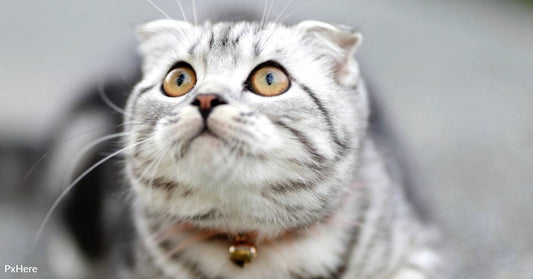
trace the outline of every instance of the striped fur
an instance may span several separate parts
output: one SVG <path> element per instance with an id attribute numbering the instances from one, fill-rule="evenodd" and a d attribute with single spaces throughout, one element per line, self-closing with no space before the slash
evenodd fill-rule
<path id="1" fill-rule="evenodd" d="M 438 257 L 430 248 L 430 235 L 418 220 L 405 200 L 400 185 L 387 174 L 384 163 L 367 131 L 369 107 L 366 89 L 353 55 L 362 40 L 359 34 L 319 22 L 303 22 L 294 26 L 242 22 L 195 25 L 184 22 L 162 20 L 149 23 L 139 28 L 140 48 L 144 58 L 142 79 L 134 89 L 128 101 L 125 122 L 143 124 L 127 126 L 123 145 L 140 144 L 126 154 L 126 172 L 133 191 L 137 242 L 135 267 L 126 278 L 149 278 L 385 278 L 402 279 L 437 278 Z M 247 90 L 243 84 L 255 66 L 266 61 L 275 61 L 287 69 L 291 82 L 290 90 L 276 97 L 261 97 Z M 257 231 L 259 256 L 254 263 L 241 268 L 232 264 L 227 257 L 228 238 L 209 236 L 188 243 L 187 239 L 198 237 L 201 232 L 209 229 L 233 233 Z M 198 81 L 193 91 L 181 97 L 169 98 L 161 92 L 161 83 L 169 68 L 180 60 L 189 63 L 197 73 Z M 198 109 L 190 105 L 195 95 L 216 92 L 228 100 L 228 104 L 215 107 L 206 124 L 215 136 L 197 136 L 204 126 Z M 158 233 L 181 222 L 189 225 L 162 241 L 153 238 Z M 169 252 L 187 242 L 173 254 Z"/>

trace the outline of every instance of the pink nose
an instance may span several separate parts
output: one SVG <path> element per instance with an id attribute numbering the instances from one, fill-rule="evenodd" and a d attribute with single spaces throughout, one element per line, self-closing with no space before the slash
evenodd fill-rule
<path id="1" fill-rule="evenodd" d="M 193 106 L 197 106 L 204 120 L 207 119 L 213 108 L 219 105 L 227 104 L 227 103 L 223 98 L 223 97 L 217 94 L 200 94 L 195 97 L 195 98 L 191 104 Z"/>

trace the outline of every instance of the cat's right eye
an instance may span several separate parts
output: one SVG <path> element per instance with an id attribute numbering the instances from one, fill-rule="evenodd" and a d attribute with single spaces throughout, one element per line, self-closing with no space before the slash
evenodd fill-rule
<path id="1" fill-rule="evenodd" d="M 186 65 L 176 67 L 168 72 L 164 80 L 163 86 L 163 90 L 167 96 L 172 97 L 177 97 L 182 96 L 191 91 L 194 87 L 196 83 L 196 75 L 194 71 L 191 66 Z"/>

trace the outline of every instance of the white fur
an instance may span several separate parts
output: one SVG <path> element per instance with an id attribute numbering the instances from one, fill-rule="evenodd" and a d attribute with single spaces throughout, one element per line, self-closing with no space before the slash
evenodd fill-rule
<path id="1" fill-rule="evenodd" d="M 133 92 L 127 107 L 127 121 L 146 123 L 126 128 L 130 135 L 124 140 L 127 145 L 146 140 L 135 152 L 128 152 L 126 163 L 128 176 L 136 196 L 136 222 L 140 237 L 158 266 L 171 278 L 192 278 L 182 262 L 164 257 L 166 252 L 153 241 L 144 209 L 170 217 L 169 226 L 184 217 L 204 214 L 215 208 L 222 215 L 213 219 L 188 221 L 198 228 L 213 229 L 230 232 L 257 231 L 260 239 L 276 238 L 289 229 L 299 229 L 287 239 L 258 243 L 259 256 L 255 262 L 242 268 L 236 267 L 227 258 L 228 243 L 222 241 L 196 242 L 183 250 L 183 258 L 196 263 L 203 273 L 212 277 L 220 275 L 226 278 L 288 278 L 292 275 L 323 276 L 332 273 L 349 257 L 345 278 L 365 278 L 369 274 L 389 274 L 409 253 L 407 243 L 421 232 L 398 187 L 387 175 L 380 158 L 366 134 L 369 110 L 366 90 L 353 54 L 363 40 L 359 33 L 343 31 L 331 25 L 318 22 L 304 22 L 293 27 L 270 23 L 258 30 L 257 24 L 235 23 L 206 24 L 197 26 L 181 22 L 164 20 L 150 23 L 138 29 L 143 57 L 143 79 Z M 267 60 L 274 60 L 284 67 L 292 79 L 292 85 L 286 93 L 275 97 L 262 97 L 242 88 L 253 67 Z M 197 84 L 193 91 L 182 97 L 172 98 L 162 95 L 160 83 L 176 61 L 184 61 L 193 66 L 197 76 Z M 398 220 L 386 225 L 399 235 L 390 261 L 381 260 L 379 255 L 387 248 L 382 240 L 374 251 L 370 249 L 373 236 L 382 229 L 376 224 L 389 210 L 398 210 Z M 230 103 L 215 108 L 205 124 L 216 137 L 200 133 L 205 126 L 198 109 L 189 105 L 196 94 L 215 93 L 223 95 Z M 191 188 L 193 194 L 184 196 L 181 187 L 167 190 L 149 187 L 145 181 L 163 178 Z M 271 187 L 288 181 L 312 181 L 313 188 L 277 193 Z M 355 227 L 360 225 L 358 245 L 352 250 L 346 246 Z M 301 140 L 302 135 L 322 159 L 318 163 Z M 418 278 L 411 272 L 403 271 L 394 278 Z M 192 233 L 183 232 L 173 236 L 172 240 L 181 241 Z M 145 138 L 140 138 L 139 134 L 148 127 L 154 128 Z M 275 122 L 280 121 L 297 131 L 299 136 Z M 134 169 L 143 169 L 144 180 L 138 177 Z M 368 211 L 361 212 L 360 205 L 369 202 Z M 357 224 L 357 218 L 365 216 L 366 224 Z M 304 88 L 309 87 L 315 95 L 315 100 Z M 320 164 L 330 165 L 326 175 L 319 175 L 328 168 Z M 419 264 L 426 269 L 426 259 Z M 152 88 L 141 94 L 141 88 Z M 403 225 L 406 231 L 396 230 Z M 220 37 L 226 31 L 226 40 Z M 238 42 L 233 38 L 240 34 Z"/>

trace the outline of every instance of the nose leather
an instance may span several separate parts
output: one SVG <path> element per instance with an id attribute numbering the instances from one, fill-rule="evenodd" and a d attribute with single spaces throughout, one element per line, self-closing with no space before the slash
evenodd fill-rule
<path id="1" fill-rule="evenodd" d="M 227 103 L 223 97 L 218 94 L 200 94 L 195 97 L 195 98 L 190 105 L 198 107 L 199 111 L 202 116 L 203 119 L 206 120 L 211 112 L 213 108 L 219 105 L 227 104 Z"/>

